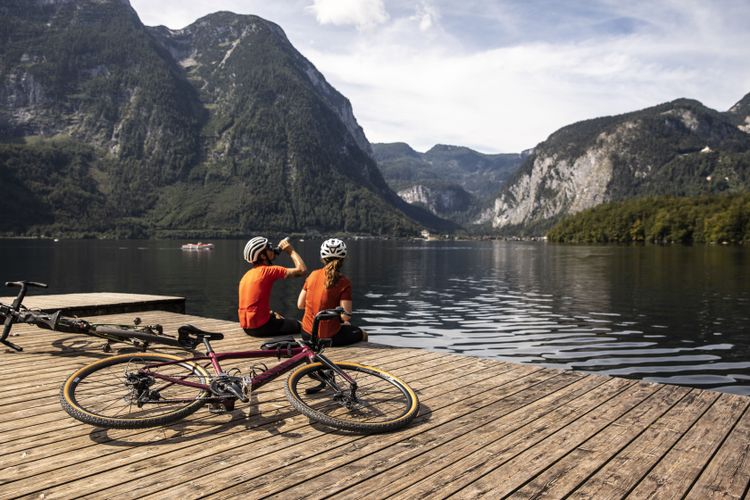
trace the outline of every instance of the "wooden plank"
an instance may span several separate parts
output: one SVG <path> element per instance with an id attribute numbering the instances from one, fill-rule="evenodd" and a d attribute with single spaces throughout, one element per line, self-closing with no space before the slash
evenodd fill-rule
<path id="1" fill-rule="evenodd" d="M 745 498 L 750 484 L 750 410 L 746 410 L 737 424 L 689 492 L 686 498 L 692 500 L 698 500 L 716 498 Z"/>
<path id="2" fill-rule="evenodd" d="M 108 473 L 93 485 L 89 485 L 86 479 L 75 481 L 75 490 L 78 496 L 87 492 L 94 486 L 98 488 L 108 485 L 130 482 L 141 475 L 147 482 L 156 468 L 183 463 L 187 458 L 192 461 L 203 457 L 208 464 L 215 464 L 218 456 L 222 461 L 237 460 L 242 464 L 253 456 L 277 449 L 279 445 L 273 443 L 280 440 L 289 441 L 288 446 L 304 443 L 308 438 L 326 434 L 307 424 L 307 419 L 286 409 L 288 404 L 285 409 L 286 415 L 272 415 L 273 421 L 262 422 L 248 427 L 243 425 L 240 429 L 256 428 L 260 431 L 276 429 L 275 421 L 284 421 L 284 426 L 277 432 L 255 434 L 254 438 L 249 440 L 245 433 L 236 433 L 232 436 L 223 435 L 198 436 L 199 441 L 211 440 L 215 441 L 215 447 L 197 446 L 198 440 L 193 439 L 176 447 L 170 447 L 165 450 L 163 446 L 154 446 L 148 445 L 144 448 L 139 448 L 137 453 L 120 453 L 110 456 L 106 465 Z M 110 469 L 116 465 L 122 468 L 120 474 Z M 37 481 L 44 480 L 46 475 L 39 475 Z M 155 451 L 159 456 L 150 457 Z M 71 467 L 76 468 L 75 463 Z"/>
<path id="3" fill-rule="evenodd" d="M 53 468 L 65 465 L 65 461 L 54 457 L 45 457 L 45 460 L 38 462 L 33 465 L 33 472 L 43 472 L 46 470 L 52 470 L 48 464 L 52 464 Z M 96 449 L 89 450 L 94 454 L 90 457 L 87 457 L 87 452 L 83 450 L 79 450 L 75 455 L 71 454 L 70 459 L 70 464 L 75 464 L 90 458 L 96 458 L 100 453 L 101 446 L 97 446 Z M 428 365 L 422 369 L 418 369 L 419 363 L 412 363 L 415 373 L 419 371 L 423 372 L 420 377 L 415 377 L 417 383 L 421 377 L 425 379 L 432 384 L 434 379 Z M 125 433 L 118 435 L 118 440 L 127 439 L 132 440 L 133 435 L 139 431 L 123 431 Z M 279 390 L 270 390 L 265 392 L 261 392 L 262 395 L 279 399 Z M 288 403 L 281 395 L 282 405 L 286 413 L 290 409 Z M 116 446 L 110 451 L 119 452 L 123 451 L 121 447 Z M 238 412 L 236 420 L 245 420 L 242 414 Z M 258 401 L 262 408 L 265 408 L 267 401 Z M 25 469 L 23 471 L 28 474 L 31 470 L 24 464 Z M 64 447 L 71 449 L 71 442 L 67 442 Z M 95 443 L 88 441 L 84 445 L 90 446 Z M 453 361 L 463 362 L 463 359 L 456 359 Z M 260 421 L 255 425 L 261 425 L 264 421 Z M 22 472 L 11 469 L 8 469 L 12 472 Z M 187 435 L 182 430 L 181 435 Z M 214 438 L 217 436 L 209 436 L 209 438 Z M 104 443 L 99 440 L 99 444 Z M 180 425 L 176 423 L 175 427 Z"/>
<path id="4" fill-rule="evenodd" d="M 634 392 L 631 398 L 614 400 L 609 404 L 585 415 L 491 471 L 461 490 L 457 495 L 464 498 L 494 497 L 509 495 L 526 483 L 529 479 L 553 464 L 588 440 L 590 436 L 602 435 L 599 444 L 602 448 L 616 446 L 616 438 L 626 440 L 629 433 L 636 433 L 643 428 L 644 418 L 648 424 L 662 414 L 686 394 L 687 390 L 671 387 L 663 387 L 648 383 L 650 387 L 640 394 Z M 609 427 L 612 433 L 602 432 Z M 642 394 L 648 395 L 645 399 L 641 399 Z M 656 391 L 649 394 L 648 390 Z"/>
<path id="5" fill-rule="evenodd" d="M 416 349 L 403 349 L 365 343 L 326 352 L 334 360 L 352 360 L 380 366 L 406 379 L 424 402 L 418 418 L 404 430 L 380 436 L 351 435 L 319 426 L 291 409 L 278 379 L 253 394 L 253 403 L 223 416 L 202 411 L 174 425 L 144 430 L 99 430 L 70 419 L 56 401 L 60 384 L 76 368 L 106 355 L 99 350 L 103 341 L 16 325 L 16 338 L 26 349 L 23 353 L 1 353 L 7 383 L 0 387 L 0 496 L 120 498 L 149 497 L 242 496 L 376 498 L 386 497 L 482 496 L 607 498 L 686 495 L 690 498 L 744 498 L 750 482 L 750 397 L 659 385 Z M 161 323 L 172 334 L 185 322 L 226 334 L 226 340 L 215 346 L 225 351 L 257 348 L 265 339 L 248 338 L 236 323 L 160 311 L 137 312 L 145 323 Z M 101 322 L 131 323 L 134 312 L 93 318 Z M 226 367 L 247 368 L 258 360 L 227 362 Z M 100 294 L 98 301 L 116 300 L 116 294 Z M 80 296 L 69 302 L 71 307 L 91 299 Z"/>
<path id="6" fill-rule="evenodd" d="M 569 498 L 622 498 L 639 483 L 641 479 L 704 413 L 721 394 L 712 392 L 695 390 L 689 393 L 663 416 L 621 451 L 571 494 Z"/>
<path id="7" fill-rule="evenodd" d="M 430 369 L 432 364 L 440 355 L 435 354 L 431 355 L 425 351 L 419 352 L 415 355 L 397 350 L 387 353 L 391 356 L 385 356 L 378 354 L 377 358 L 382 367 L 389 369 L 393 369 L 395 365 L 400 363 L 404 356 L 410 360 L 410 373 L 416 376 L 421 373 L 420 377 L 430 375 Z M 91 428 L 70 418 L 62 412 L 56 397 L 50 408 L 51 414 L 45 421 L 50 422 L 60 422 L 82 429 L 84 433 Z M 18 431 L 25 432 L 35 428 L 40 432 L 47 430 L 48 425 L 38 423 L 38 420 L 26 420 L 17 421 Z M 454 357 L 449 364 L 454 362 L 458 366 L 464 366 L 468 360 Z M 280 391 L 276 390 L 274 394 L 276 399 L 286 401 Z M 64 448 L 70 450 L 72 445 L 69 440 L 65 439 Z M 0 465 L 7 465 L 5 461 L 6 455 L 0 455 Z M 54 455 L 53 450 L 46 449 L 44 453 L 48 456 Z M 70 430 L 65 434 L 67 439 L 72 435 L 74 431 Z M 10 432 L 11 437 L 17 437 L 16 432 Z M 361 360 L 365 362 L 370 358 L 365 357 Z M 6 442 L 4 450 L 10 447 Z M 264 394 L 269 391 L 260 392 Z M 92 444 L 87 440 L 88 445 Z M 426 360 L 421 358 L 426 356 Z"/>
<path id="8" fill-rule="evenodd" d="M 506 425 L 508 433 L 512 427 L 518 427 L 570 402 L 607 381 L 603 378 L 589 377 L 571 379 L 561 375 L 547 380 L 498 400 L 467 414 L 453 418 L 430 421 L 440 426 L 412 435 L 405 435 L 406 439 L 398 443 L 398 448 L 381 446 L 392 443 L 384 441 L 374 453 L 374 447 L 364 447 L 353 454 L 349 453 L 338 463 L 329 456 L 323 461 L 301 465 L 300 470 L 310 470 L 315 471 L 317 491 L 304 495 L 317 498 L 331 494 L 348 495 L 342 491 L 351 489 L 355 496 L 371 497 L 385 496 L 399 489 L 399 482 L 405 480 L 413 482 L 430 474 L 447 447 L 455 453 L 458 448 L 465 449 L 473 444 L 472 437 L 482 435 L 489 429 L 499 433 L 501 425 Z M 298 477 L 294 487 L 285 486 L 287 481 L 296 479 L 288 477 L 275 479 L 286 487 L 280 494 L 277 486 L 276 495 L 303 495 L 306 485 L 303 477 Z M 277 470 L 278 475 L 289 474 L 286 469 Z"/>
<path id="9" fill-rule="evenodd" d="M 612 408 L 620 409 L 618 402 L 633 398 L 642 399 L 648 396 L 655 389 L 622 379 L 611 379 L 604 384 L 578 398 L 567 405 L 551 412 L 509 433 L 480 434 L 472 436 L 475 443 L 468 454 L 463 450 L 459 452 L 448 452 L 442 457 L 440 467 L 434 469 L 431 475 L 413 484 L 408 480 L 399 486 L 403 488 L 393 498 L 430 497 L 434 495 L 443 497 L 459 491 L 487 473 L 513 458 L 570 423 L 592 412 L 596 414 L 604 413 L 603 418 L 609 417 L 606 413 Z M 615 405 L 611 404 L 609 400 L 615 400 Z"/>
<path id="10" fill-rule="evenodd" d="M 96 292 L 94 293 L 79 293 L 44 295 L 28 295 L 24 298 L 23 305 L 30 309 L 52 312 L 60 310 L 69 315 L 92 316 L 106 314 L 155 310 L 171 311 L 181 313 L 185 313 L 185 297 L 107 292 Z M 11 305 L 16 297 L 0 297 L 0 303 Z"/>
<path id="11" fill-rule="evenodd" d="M 513 371 L 496 374 L 485 382 L 473 380 L 469 377 L 451 382 L 449 386 L 436 386 L 436 393 L 429 398 L 425 398 L 426 403 L 413 425 L 401 432 L 383 436 L 341 436 L 334 440 L 330 434 L 323 434 L 310 441 L 305 441 L 302 446 L 287 446 L 275 448 L 273 454 L 255 458 L 247 457 L 238 459 L 235 454 L 222 457 L 224 463 L 234 464 L 243 470 L 243 475 L 230 474 L 230 469 L 218 469 L 209 477 L 196 475 L 187 483 L 173 485 L 169 490 L 169 494 L 190 495 L 190 491 L 213 494 L 226 488 L 228 484 L 234 484 L 241 489 L 249 488 L 253 490 L 253 497 L 260 493 L 257 490 L 261 483 L 267 484 L 266 475 L 284 466 L 291 466 L 293 471 L 308 470 L 308 479 L 315 476 L 314 472 L 309 471 L 307 462 L 302 468 L 293 464 L 305 458 L 324 457 L 331 452 L 346 455 L 353 453 L 366 453 L 374 446 L 383 446 L 383 440 L 394 439 L 401 442 L 410 435 L 423 432 L 446 419 L 450 420 L 472 411 L 471 404 L 483 400 L 482 393 L 490 386 L 498 385 L 506 391 L 513 391 L 511 385 L 514 380 L 519 382 L 522 386 L 538 384 L 541 378 L 553 376 L 549 374 L 541 374 L 542 370 L 526 371 L 527 376 L 520 376 L 524 372 Z M 191 464 L 192 470 L 216 469 L 209 456 L 207 461 Z M 314 460 L 318 466 L 325 467 L 326 461 Z M 232 494 L 227 490 L 222 495 Z M 153 496 L 158 497 L 161 493 L 157 493 Z"/>
<path id="12" fill-rule="evenodd" d="M 674 386 L 668 386 L 654 394 L 645 401 L 584 442 L 544 471 L 532 479 L 523 487 L 513 492 L 513 495 L 522 498 L 562 498 L 580 485 L 597 470 L 671 408 L 689 392 L 689 388 Z"/>
<path id="13" fill-rule="evenodd" d="M 637 486 L 630 494 L 634 498 L 652 498 L 656 496 L 663 498 L 681 498 L 700 474 L 708 461 L 748 406 L 747 398 L 730 394 L 722 394 L 711 407 L 672 448 Z"/>

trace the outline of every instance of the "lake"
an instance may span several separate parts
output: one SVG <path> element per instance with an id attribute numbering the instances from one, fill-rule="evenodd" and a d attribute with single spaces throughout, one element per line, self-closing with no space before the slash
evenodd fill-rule
<path id="1" fill-rule="evenodd" d="M 425 241 L 349 239 L 350 256 L 343 268 L 354 284 L 355 321 L 366 328 L 373 342 L 402 346 L 419 347 L 520 362 L 750 394 L 750 250 L 735 247 L 565 246 L 536 242 L 485 241 Z M 247 267 L 241 256 L 245 241 L 217 240 L 213 251 L 183 252 L 178 241 L 47 240 L 0 240 L 0 281 L 27 279 L 49 283 L 48 293 L 112 291 L 186 296 L 189 314 L 236 320 L 236 286 Z M 276 283 L 272 307 L 290 317 L 301 317 L 295 306 L 302 278 Z M 293 242 L 311 269 L 318 266 L 319 239 Z M 282 255 L 277 263 L 291 265 L 289 257 Z"/>

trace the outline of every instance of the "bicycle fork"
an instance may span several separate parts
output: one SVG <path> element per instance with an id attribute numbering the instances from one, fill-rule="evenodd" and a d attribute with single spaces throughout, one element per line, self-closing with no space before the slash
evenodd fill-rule
<path id="1" fill-rule="evenodd" d="M 352 403 L 357 401 L 356 395 L 357 385 L 356 381 L 323 355 L 319 353 L 315 355 L 315 360 L 320 362 L 330 370 L 345 380 L 349 384 L 350 390 L 347 396 L 335 381 L 335 377 L 330 377 L 323 375 L 320 380 L 321 386 L 305 390 L 310 394 L 321 391 L 325 386 L 329 386 L 334 392 L 334 400 L 340 400 L 343 398 L 348 408 Z"/>

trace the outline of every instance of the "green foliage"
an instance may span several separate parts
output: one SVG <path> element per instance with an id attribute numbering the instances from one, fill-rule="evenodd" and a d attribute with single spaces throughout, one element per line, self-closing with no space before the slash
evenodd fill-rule
<path id="1" fill-rule="evenodd" d="M 744 244 L 750 242 L 750 193 L 706 195 L 694 197 L 648 197 L 601 205 L 565 218 L 551 229 L 547 234 L 549 241 L 571 243 L 721 243 Z"/>
<path id="2" fill-rule="evenodd" d="M 103 219 L 105 215 L 105 198 L 99 190 L 91 171 L 101 166 L 90 148 L 71 142 L 64 141 L 56 143 L 41 143 L 33 145 L 0 144 L 0 184 L 3 188 L 3 195 L 0 199 L 0 232 L 11 233 L 22 232 L 30 226 L 50 226 L 86 229 L 82 219 Z"/>
<path id="3" fill-rule="evenodd" d="M 372 159 L 360 148 L 356 135 L 341 116 L 350 106 L 290 44 L 278 26 L 254 16 L 240 16 L 225 12 L 206 16 L 178 34 L 165 29 L 144 27 L 128 4 L 119 0 L 87 0 L 41 4 L 10 0 L 0 5 L 4 20 L 0 38 L 0 74 L 17 110 L 0 109 L 0 141 L 28 144 L 1 145 L 0 178 L 12 193 L 4 198 L 0 232 L 7 234 L 67 234 L 135 237 L 192 234 L 237 236 L 252 231 L 347 231 L 368 234 L 418 234 L 421 223 L 439 226 L 445 222 L 417 209 L 405 215 L 401 201 L 390 191 Z M 54 145 L 49 139 L 56 134 L 71 137 L 65 145 Z M 20 124 L 16 117 L 23 113 L 33 117 Z"/>
<path id="4" fill-rule="evenodd" d="M 425 153 L 416 152 L 405 143 L 392 143 L 390 144 L 372 144 L 374 156 L 383 175 L 390 186 L 396 191 L 408 188 L 418 184 L 433 189 L 439 189 L 457 185 L 477 197 L 482 198 L 495 194 L 499 186 L 503 184 L 521 164 L 523 157 L 519 154 L 483 154 L 465 147 L 437 145 Z"/>

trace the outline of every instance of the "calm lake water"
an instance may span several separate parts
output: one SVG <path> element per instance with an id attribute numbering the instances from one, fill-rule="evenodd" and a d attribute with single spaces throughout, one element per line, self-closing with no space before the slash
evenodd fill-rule
<path id="1" fill-rule="evenodd" d="M 420 347 L 521 362 L 750 394 L 750 249 L 728 247 L 649 247 L 563 246 L 541 243 L 496 241 L 436 242 L 381 240 L 349 240 L 350 256 L 344 270 L 354 283 L 354 301 L 358 322 L 367 328 L 372 341 L 392 345 Z M 209 252 L 182 252 L 177 241 L 76 241 L 0 240 L 0 281 L 27 279 L 50 283 L 49 293 L 110 291 L 187 296 L 187 313 L 236 320 L 236 285 L 247 267 L 240 255 L 245 241 L 214 241 L 216 248 Z M 291 317 L 301 317 L 295 306 L 302 278 L 275 284 L 273 307 Z M 310 267 L 317 267 L 319 239 L 294 243 Z M 287 266 L 291 261 L 283 254 L 278 262 Z"/>

